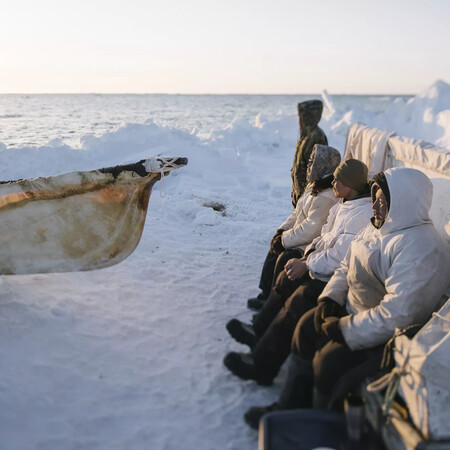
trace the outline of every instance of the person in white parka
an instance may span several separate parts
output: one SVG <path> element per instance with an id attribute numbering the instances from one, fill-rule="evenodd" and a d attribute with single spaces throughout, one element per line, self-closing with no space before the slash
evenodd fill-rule
<path id="1" fill-rule="evenodd" d="M 262 269 L 259 286 L 262 292 L 255 298 L 249 299 L 248 306 L 253 309 L 260 309 L 270 293 L 274 281 L 279 273 L 283 268 L 288 259 L 302 256 L 306 246 L 319 235 L 322 227 L 325 223 L 330 209 L 335 205 L 338 200 L 333 193 L 331 184 L 333 172 L 339 164 L 341 159 L 340 154 L 336 149 L 323 145 L 315 145 L 307 168 L 308 184 L 305 191 L 298 201 L 295 210 L 279 227 L 271 241 L 270 247 Z"/>
<path id="2" fill-rule="evenodd" d="M 426 175 L 418 170 L 406 168 L 395 168 L 378 175 L 372 189 L 374 216 L 370 224 L 355 237 L 345 258 L 321 293 L 318 306 L 304 315 L 297 325 L 293 339 L 287 377 L 278 402 L 267 407 L 256 407 L 246 411 L 245 420 L 253 427 L 263 414 L 274 409 L 325 407 L 337 383 L 351 369 L 374 357 L 381 359 L 383 345 L 393 336 L 396 328 L 404 328 L 414 324 L 424 324 L 438 305 L 440 299 L 450 285 L 450 245 L 437 232 L 428 214 L 432 200 L 432 184 Z"/>
<path id="3" fill-rule="evenodd" d="M 337 198 L 341 198 L 340 202 L 331 209 L 326 223 L 322 228 L 321 235 L 307 247 L 303 258 L 289 260 L 278 277 L 269 297 L 260 312 L 253 316 L 252 324 L 246 324 L 237 319 L 233 319 L 227 323 L 227 330 L 234 339 L 251 347 L 251 354 L 231 352 L 226 356 L 224 363 L 232 373 L 243 379 L 254 379 L 261 384 L 271 384 L 289 354 L 292 337 L 298 320 L 310 309 L 317 306 L 317 299 L 346 254 L 352 240 L 369 222 L 372 216 L 372 203 L 370 197 L 370 187 L 367 179 L 368 167 L 359 160 L 349 159 L 338 166 L 334 173 L 333 189 Z"/>

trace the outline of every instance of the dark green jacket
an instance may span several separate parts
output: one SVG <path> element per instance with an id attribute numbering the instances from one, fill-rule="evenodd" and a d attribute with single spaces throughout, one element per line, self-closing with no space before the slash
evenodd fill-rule
<path id="1" fill-rule="evenodd" d="M 329 145 L 325 134 L 318 126 L 322 114 L 323 106 L 321 100 L 310 100 L 298 104 L 298 114 L 300 130 L 300 137 L 297 143 L 291 174 L 292 180 L 292 191 L 291 195 L 293 206 L 295 207 L 299 198 L 303 193 L 307 184 L 306 177 L 307 165 L 315 144 Z"/>

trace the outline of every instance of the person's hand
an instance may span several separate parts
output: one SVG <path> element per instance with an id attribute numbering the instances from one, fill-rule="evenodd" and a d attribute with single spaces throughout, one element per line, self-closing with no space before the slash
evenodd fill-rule
<path id="1" fill-rule="evenodd" d="M 293 258 L 286 263 L 284 267 L 285 272 L 289 280 L 293 281 L 301 278 L 306 274 L 308 270 L 306 265 L 306 261 L 302 258 L 301 259 Z"/>
<path id="2" fill-rule="evenodd" d="M 339 318 L 334 316 L 332 317 L 326 317 L 322 325 L 322 332 L 325 336 L 334 341 L 345 345 L 345 340 L 340 327 Z"/>
<path id="3" fill-rule="evenodd" d="M 282 235 L 285 230 L 281 228 L 279 230 L 278 228 L 274 236 L 274 237 L 278 235 Z"/>
<path id="4" fill-rule="evenodd" d="M 273 253 L 277 254 L 277 255 L 282 253 L 285 249 L 282 243 L 282 234 L 276 234 L 272 239 L 270 246 L 270 251 Z"/>
<path id="5" fill-rule="evenodd" d="M 340 305 L 329 297 L 322 297 L 319 301 L 314 314 L 314 327 L 317 334 L 322 334 L 322 324 L 327 316 L 335 316 L 339 313 Z"/>

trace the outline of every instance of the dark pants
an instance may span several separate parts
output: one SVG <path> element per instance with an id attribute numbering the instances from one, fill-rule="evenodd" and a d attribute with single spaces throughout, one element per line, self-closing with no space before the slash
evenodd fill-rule
<path id="1" fill-rule="evenodd" d="M 253 316 L 253 326 L 258 339 L 263 335 L 284 305 L 286 301 L 304 281 L 305 278 L 311 279 L 310 278 L 308 273 L 298 280 L 290 281 L 283 269 L 279 274 L 274 285 L 271 290 L 269 295 L 264 303 L 263 308 Z"/>
<path id="2" fill-rule="evenodd" d="M 266 328 L 264 333 L 259 337 L 257 344 L 253 351 L 253 358 L 258 371 L 260 371 L 269 377 L 275 378 L 290 352 L 292 339 L 297 323 L 302 316 L 308 311 L 317 305 L 317 299 L 327 283 L 309 277 L 308 273 L 296 283 L 290 282 L 289 287 L 298 286 L 290 296 L 289 295 L 282 306 L 281 298 L 278 304 L 282 307 L 276 313 L 276 308 L 272 309 L 272 319 Z M 287 275 L 280 275 L 276 285 L 277 287 L 286 283 Z M 264 316 L 265 321 L 264 325 L 270 321 L 269 313 Z M 261 326 L 259 332 L 263 327 Z"/>
<path id="3" fill-rule="evenodd" d="M 270 249 L 263 265 L 259 286 L 265 299 L 268 298 L 271 290 L 276 281 L 279 274 L 284 270 L 284 266 L 289 259 L 294 258 L 301 258 L 304 253 L 300 250 L 287 250 L 279 254 L 273 253 Z"/>
<path id="4" fill-rule="evenodd" d="M 298 323 L 295 330 L 292 342 L 292 351 L 303 359 L 312 363 L 314 375 L 314 385 L 319 392 L 326 396 L 330 396 L 337 383 L 352 369 L 371 359 L 379 361 L 378 366 L 381 364 L 382 355 L 384 346 L 379 346 L 367 349 L 353 351 L 345 344 L 341 344 L 331 340 L 320 334 L 316 333 L 314 326 L 314 308 L 304 314 Z M 341 315 L 346 315 L 346 311 L 342 308 Z"/>

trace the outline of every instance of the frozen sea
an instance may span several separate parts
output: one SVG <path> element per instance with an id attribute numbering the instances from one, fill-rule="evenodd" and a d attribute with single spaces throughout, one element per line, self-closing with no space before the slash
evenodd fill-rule
<path id="1" fill-rule="evenodd" d="M 107 95 L 95 94 L 73 95 L 38 95 L 2 94 L 0 98 L 0 141 L 10 147 L 17 147 L 43 145 L 54 139 L 62 139 L 66 144 L 76 147 L 81 136 L 88 134 L 100 136 L 115 129 L 125 123 L 145 123 L 152 120 L 156 125 L 172 127 L 191 133 L 194 129 L 200 137 L 207 138 L 212 130 L 224 128 L 237 119 L 243 119 L 252 122 L 259 113 L 269 118 L 296 114 L 296 103 L 313 98 L 321 99 L 321 95 L 141 95 Z M 369 111 L 380 113 L 397 98 L 406 100 L 410 97 L 402 96 L 351 96 L 342 95 L 333 97 L 334 106 L 341 112 L 347 112 L 355 107 L 359 108 L 363 107 Z"/>
<path id="2" fill-rule="evenodd" d="M 296 103 L 315 96 L 53 95 L 0 95 L 0 180 L 43 176 L 137 161 L 146 156 L 163 155 L 188 156 L 189 166 L 175 171 L 154 186 L 145 227 L 139 246 L 129 258 L 114 267 L 90 272 L 12 276 L 0 276 L 0 450 L 223 450 L 256 450 L 257 434 L 243 423 L 242 416 L 248 407 L 275 402 L 284 376 L 282 372 L 270 389 L 237 379 L 224 368 L 221 360 L 228 351 L 247 351 L 228 336 L 224 325 L 232 316 L 250 321 L 251 313 L 246 310 L 246 299 L 258 293 L 259 274 L 272 234 L 291 211 L 289 171 L 298 134 Z M 326 105 L 320 125 L 328 135 L 330 144 L 343 151 L 347 129 L 354 120 L 433 143 L 450 149 L 450 85 L 440 80 L 413 97 L 379 96 L 330 96 L 325 92 L 320 95 Z M 213 210 L 210 202 L 221 202 L 225 208 L 224 215 Z"/>

